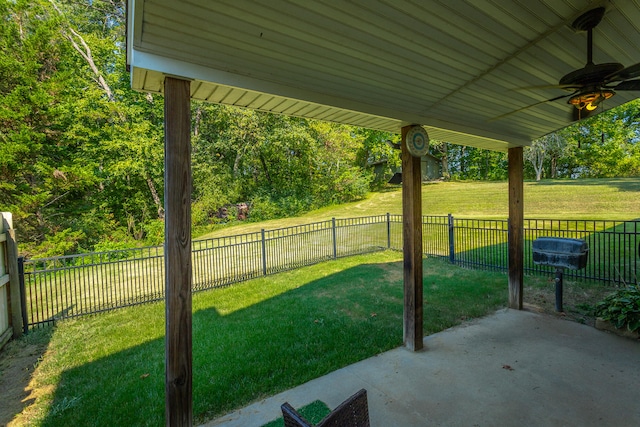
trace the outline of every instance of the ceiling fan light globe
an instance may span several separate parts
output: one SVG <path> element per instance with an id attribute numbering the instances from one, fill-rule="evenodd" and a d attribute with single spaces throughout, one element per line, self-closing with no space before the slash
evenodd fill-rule
<path id="1" fill-rule="evenodd" d="M 615 93 L 613 90 L 608 89 L 604 89 L 600 90 L 590 90 L 579 93 L 571 97 L 567 102 L 579 109 L 587 108 L 587 110 L 591 111 L 595 110 L 600 103 L 607 99 L 611 98 Z"/>

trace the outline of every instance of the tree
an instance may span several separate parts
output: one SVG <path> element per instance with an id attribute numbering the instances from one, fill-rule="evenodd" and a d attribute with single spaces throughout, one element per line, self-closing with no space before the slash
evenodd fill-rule
<path id="1" fill-rule="evenodd" d="M 381 170 L 371 178 L 371 189 L 378 189 L 383 187 L 401 165 L 399 145 L 399 135 L 395 135 L 388 132 L 359 128 L 354 128 L 353 133 L 362 139 L 362 143 L 356 152 L 355 163 L 362 170 L 366 171 L 376 167 L 376 165 L 382 165 Z"/>
<path id="2" fill-rule="evenodd" d="M 558 174 L 558 160 L 563 154 L 566 144 L 560 133 L 551 133 L 533 141 L 532 145 L 524 148 L 524 158 L 531 163 L 534 169 L 536 182 L 541 180 L 547 158 L 550 160 L 550 178 L 556 178 Z"/>
<path id="3" fill-rule="evenodd" d="M 451 176 L 449 168 L 449 143 L 435 140 L 430 140 L 430 151 L 434 156 L 439 158 L 441 162 L 442 172 L 442 176 L 445 180 L 449 180 Z"/>
<path id="4" fill-rule="evenodd" d="M 20 1 L 1 4 L 4 19 L 0 23 L 2 49 L 0 55 L 0 121 L 2 140 L 0 144 L 1 208 L 13 211 L 20 240 L 27 253 L 58 254 L 93 245 L 116 230 L 129 228 L 129 236 L 143 237 L 147 222 L 162 215 L 162 147 L 162 104 L 151 97 L 131 91 L 124 63 L 124 1 L 57 2 L 51 1 Z M 65 232 L 65 243 L 53 236 Z"/>
<path id="5" fill-rule="evenodd" d="M 640 170 L 639 144 L 640 140 L 640 100 L 636 100 L 580 122 L 573 126 L 562 130 L 561 135 L 566 141 L 569 152 L 564 153 L 565 161 L 569 166 L 571 178 L 589 177 L 640 176 Z"/>
<path id="6" fill-rule="evenodd" d="M 315 198 L 314 207 L 346 202 L 360 199 L 365 196 L 373 179 L 373 174 L 357 167 L 358 155 L 364 148 L 364 135 L 351 126 L 341 125 L 326 122 L 310 121 L 310 126 L 313 131 L 313 136 L 317 141 L 313 158 L 311 159 L 314 166 L 312 189 Z"/>
<path id="7" fill-rule="evenodd" d="M 20 241 L 42 243 L 48 235 L 70 228 L 65 214 L 80 205 L 82 199 L 78 198 L 94 181 L 84 164 L 73 162 L 75 146 L 60 140 L 61 133 L 60 118 L 64 113 L 63 92 L 73 79 L 73 73 L 68 67 L 69 52 L 58 31 L 59 21 L 51 16 L 48 2 L 32 1 L 3 2 L 0 6 L 4 18 L 0 22 L 1 40 L 0 63 L 0 133 L 2 140 L 0 147 L 0 194 L 4 208 L 14 212 Z M 82 238 L 83 231 L 67 232 L 69 241 L 76 241 Z M 71 244 L 68 249 L 75 247 Z"/>
<path id="8" fill-rule="evenodd" d="M 13 211 L 23 255 L 58 255 L 83 249 L 117 247 L 122 244 L 157 243 L 163 240 L 163 104 L 161 96 L 132 92 L 125 66 L 124 19 L 126 4 L 124 0 L 19 0 L 0 3 L 0 163 L 0 209 Z M 380 188 L 400 164 L 400 154 L 386 142 L 398 140 L 398 135 L 348 126 L 256 112 L 232 107 L 193 102 L 193 225 L 205 227 L 216 219 L 219 208 L 247 201 L 253 206 L 252 219 L 264 219 L 294 214 L 318 207 L 362 198 L 370 188 Z M 542 156 L 526 171 L 531 176 L 565 177 L 640 176 L 640 101 L 635 101 L 581 122 L 546 139 Z M 506 154 L 432 140 L 431 153 L 441 159 L 444 175 L 459 179 L 506 179 Z M 371 165 L 385 163 L 387 175 L 373 176 Z"/>
<path id="9" fill-rule="evenodd" d="M 502 180 L 507 178 L 507 157 L 505 153 L 447 143 L 446 151 L 448 168 L 451 178 L 456 179 L 489 180 Z"/>

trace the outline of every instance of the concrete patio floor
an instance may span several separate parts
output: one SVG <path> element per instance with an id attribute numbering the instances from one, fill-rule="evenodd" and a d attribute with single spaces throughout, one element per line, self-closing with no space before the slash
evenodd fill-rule
<path id="1" fill-rule="evenodd" d="M 640 426 L 640 342 L 618 336 L 554 316 L 527 311 L 501 310 L 490 316 L 424 338 L 425 350 L 416 353 L 399 348 L 354 364 L 209 422 L 206 426 L 244 427 L 259 426 L 280 416 L 280 405 L 286 401 L 299 408 L 318 399 L 332 408 L 361 388 L 367 389 L 371 422 L 372 427 L 412 426 Z"/>

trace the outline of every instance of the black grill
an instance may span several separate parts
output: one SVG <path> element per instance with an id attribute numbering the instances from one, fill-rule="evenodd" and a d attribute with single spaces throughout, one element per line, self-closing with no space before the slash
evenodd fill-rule
<path id="1" fill-rule="evenodd" d="M 589 249 L 587 243 L 581 239 L 566 238 L 546 237 L 540 237 L 533 242 L 533 260 L 535 264 L 551 266 L 556 268 L 556 275 L 555 279 L 556 289 L 556 311 L 563 312 L 563 306 L 562 297 L 563 291 L 563 269 L 568 268 L 574 270 L 579 270 L 586 267 Z"/>

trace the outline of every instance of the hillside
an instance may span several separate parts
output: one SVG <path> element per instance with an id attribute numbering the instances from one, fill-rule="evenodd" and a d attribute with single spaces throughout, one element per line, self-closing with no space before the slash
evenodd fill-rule
<path id="1" fill-rule="evenodd" d="M 627 220 L 640 218 L 640 178 L 611 179 L 557 180 L 532 181 L 524 183 L 525 204 L 525 218 Z M 423 215 L 446 215 L 450 213 L 459 218 L 508 218 L 508 186 L 506 181 L 498 182 L 474 182 L 441 182 L 427 183 L 423 185 Z M 333 217 L 342 218 L 385 214 L 389 213 L 400 214 L 402 210 L 402 197 L 400 186 L 371 194 L 365 200 L 316 210 L 298 217 L 273 220 L 257 223 L 246 223 L 234 225 L 200 237 L 209 237 L 257 231 L 263 228 L 269 229 L 326 220 Z"/>

